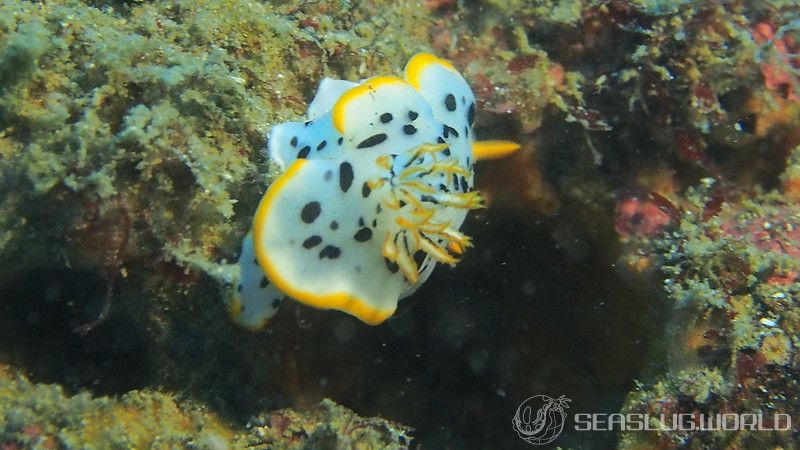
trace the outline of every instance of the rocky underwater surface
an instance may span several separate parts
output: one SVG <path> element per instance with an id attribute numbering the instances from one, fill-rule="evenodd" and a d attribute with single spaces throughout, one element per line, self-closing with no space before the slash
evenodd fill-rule
<path id="1" fill-rule="evenodd" d="M 568 413 L 681 414 L 785 414 L 793 419 L 791 430 L 675 430 L 655 422 L 652 430 L 577 432 L 569 422 L 554 445 L 585 448 L 798 448 L 800 416 L 800 71 L 800 10 L 794 1 L 742 2 L 422 0 L 418 1 L 78 0 L 32 1 L 0 0 L 0 448 L 519 448 L 524 445 L 510 424 L 519 404 L 535 394 L 570 397 Z M 235 261 L 261 195 L 273 179 L 263 150 L 268 129 L 279 122 L 300 120 L 322 77 L 358 80 L 378 74 L 397 74 L 410 56 L 424 50 L 451 61 L 471 85 L 477 98 L 476 130 L 481 139 L 514 139 L 523 149 L 510 157 L 478 166 L 475 180 L 488 208 L 469 214 L 463 230 L 475 243 L 454 269 L 443 267 L 384 324 L 372 328 L 345 314 L 286 303 L 263 331 L 242 330 L 229 319 L 215 272 L 220 265 Z"/>

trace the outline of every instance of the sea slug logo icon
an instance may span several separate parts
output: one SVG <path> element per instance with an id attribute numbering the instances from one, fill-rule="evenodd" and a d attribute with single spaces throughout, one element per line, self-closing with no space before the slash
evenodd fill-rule
<path id="1" fill-rule="evenodd" d="M 517 409 L 512 421 L 513 427 L 520 438 L 531 444 L 538 445 L 545 445 L 555 440 L 563 431 L 566 414 L 565 409 L 569 407 L 568 402 L 572 401 L 563 395 L 555 399 L 545 395 L 536 395 L 525 400 Z"/>

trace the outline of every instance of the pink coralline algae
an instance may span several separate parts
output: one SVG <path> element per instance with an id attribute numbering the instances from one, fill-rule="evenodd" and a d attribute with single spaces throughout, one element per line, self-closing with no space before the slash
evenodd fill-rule
<path id="1" fill-rule="evenodd" d="M 793 259 L 800 259 L 800 229 L 795 225 L 796 219 L 787 207 L 779 207 L 776 212 L 758 220 L 752 220 L 745 223 L 734 220 L 723 223 L 719 229 L 725 234 L 732 237 L 750 242 L 753 246 L 762 251 L 777 255 L 783 255 Z M 777 270 L 770 274 L 767 280 L 768 284 L 783 285 L 790 285 L 796 282 L 800 275 L 800 271 L 793 269 Z"/>
<path id="2" fill-rule="evenodd" d="M 660 207 L 655 201 L 647 200 L 643 200 L 635 196 L 623 199 L 619 202 L 616 209 L 615 229 L 618 234 L 623 237 L 654 237 L 663 231 L 664 227 L 671 223 L 671 216 Z"/>
<path id="3" fill-rule="evenodd" d="M 772 25 L 766 22 L 759 22 L 752 30 L 752 35 L 758 45 L 770 45 L 778 60 L 765 60 L 760 63 L 760 68 L 767 88 L 771 91 L 776 92 L 790 101 L 800 101 L 800 95 L 797 76 L 793 72 L 800 70 L 800 60 L 797 53 L 797 45 L 791 37 L 780 32 L 776 33 Z"/>

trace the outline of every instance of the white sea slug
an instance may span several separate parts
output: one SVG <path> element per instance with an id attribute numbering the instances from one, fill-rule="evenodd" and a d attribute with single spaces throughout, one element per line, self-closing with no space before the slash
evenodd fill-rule
<path id="1" fill-rule="evenodd" d="M 438 261 L 452 266 L 470 245 L 470 239 L 459 231 L 468 210 L 483 206 L 479 195 L 474 189 L 473 161 L 502 156 L 516 150 L 518 145 L 505 141 L 474 142 L 475 98 L 467 83 L 450 63 L 426 53 L 415 55 L 406 65 L 404 78 L 383 76 L 356 83 L 325 78 L 308 109 L 306 122 L 289 122 L 274 126 L 268 136 L 267 155 L 281 173 L 267 190 L 255 213 L 252 230 L 244 239 L 229 305 L 234 321 L 253 330 L 262 327 L 286 297 L 314 307 L 344 311 L 369 324 L 380 324 L 394 313 L 400 299 L 413 293 L 430 275 Z"/>

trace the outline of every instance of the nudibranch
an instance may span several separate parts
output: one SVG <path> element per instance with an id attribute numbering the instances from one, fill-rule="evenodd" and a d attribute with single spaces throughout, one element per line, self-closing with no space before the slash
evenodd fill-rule
<path id="1" fill-rule="evenodd" d="M 482 207 L 482 199 L 474 189 L 473 164 L 476 160 L 494 158 L 514 152 L 519 146 L 508 141 L 474 141 L 475 96 L 462 76 L 450 63 L 425 52 L 412 57 L 405 67 L 404 77 L 380 76 L 356 82 L 324 78 L 307 111 L 307 121 L 282 123 L 273 127 L 268 135 L 267 154 L 280 174 L 270 185 L 256 210 L 252 231 L 245 236 L 228 306 L 236 323 L 255 330 L 263 326 L 286 297 L 314 307 L 344 311 L 369 324 L 379 324 L 393 314 L 400 299 L 409 295 L 427 280 L 437 263 L 454 265 L 472 242 L 459 230 L 469 210 Z"/>

